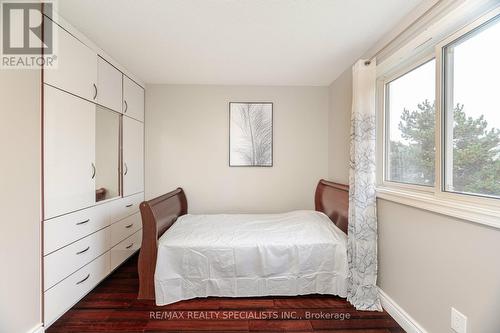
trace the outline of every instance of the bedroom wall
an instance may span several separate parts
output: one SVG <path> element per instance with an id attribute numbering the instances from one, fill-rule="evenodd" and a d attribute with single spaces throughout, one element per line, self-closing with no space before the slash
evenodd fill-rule
<path id="1" fill-rule="evenodd" d="M 146 91 L 145 153 L 146 157 L 145 185 L 146 197 L 151 198 L 181 186 L 185 189 L 188 199 L 189 211 L 195 213 L 240 212 L 280 212 L 295 209 L 314 209 L 314 190 L 319 179 L 328 177 L 328 108 L 329 100 L 328 87 L 284 87 L 228 86 L 164 85 L 148 85 Z M 229 113 L 227 104 L 231 101 L 270 101 L 274 103 L 274 166 L 269 168 L 228 167 Z"/>
<path id="2" fill-rule="evenodd" d="M 341 183 L 348 184 L 349 177 L 348 166 L 349 168 L 350 140 L 350 120 L 352 101 L 352 75 L 351 68 L 347 68 L 329 87 L 329 118 L 328 122 L 329 126 L 328 139 L 329 146 L 328 161 L 328 172 L 330 180 Z"/>
<path id="3" fill-rule="evenodd" d="M 430 333 L 454 332 L 450 329 L 450 316 L 451 306 L 468 316 L 468 332 L 495 333 L 500 332 L 500 268 L 498 256 L 500 252 L 500 230 L 379 199 L 378 204 L 379 232 L 379 286 L 397 303 Z"/>
<path id="4" fill-rule="evenodd" d="M 500 332 L 500 265 L 498 265 L 498 255 L 500 251 L 500 230 L 384 200 L 378 199 L 378 217 L 379 239 L 378 245 L 379 267 L 378 285 L 400 306 L 429 333 L 438 333 L 453 332 L 450 327 L 450 312 L 452 305 L 468 317 L 468 332 L 495 333 Z M 352 90 L 351 73 L 349 68 L 330 87 L 330 141 L 330 150 L 329 177 L 334 180 L 347 180 L 348 170 L 348 153 L 338 146 L 338 142 L 348 142 L 349 134 L 345 127 L 351 108 Z"/>
<path id="5" fill-rule="evenodd" d="M 40 231 L 40 163 L 41 159 L 40 148 L 40 71 L 24 70 L 0 70 L 0 136 L 2 160 L 0 167 L 0 200 L 2 213 L 0 237 L 0 262 L 2 266 L 0 277 L 0 332 L 13 332 L 20 333 L 29 332 L 41 324 Z"/>

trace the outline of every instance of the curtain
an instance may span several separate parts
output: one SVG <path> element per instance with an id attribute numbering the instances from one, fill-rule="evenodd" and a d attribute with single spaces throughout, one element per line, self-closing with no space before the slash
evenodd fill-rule
<path id="1" fill-rule="evenodd" d="M 348 300 L 357 310 L 382 311 L 376 284 L 377 276 L 377 231 L 376 194 L 375 190 L 376 180 L 375 160 L 376 156 L 376 119 L 375 108 L 376 66 L 374 61 L 366 65 L 364 60 L 359 60 L 353 67 L 353 99 L 351 121 L 351 137 L 349 183 L 350 187 L 349 196 L 348 257 L 349 272 L 348 277 Z"/>

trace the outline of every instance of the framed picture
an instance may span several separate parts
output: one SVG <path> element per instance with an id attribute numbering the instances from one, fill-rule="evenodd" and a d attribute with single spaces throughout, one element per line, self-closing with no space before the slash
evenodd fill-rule
<path id="1" fill-rule="evenodd" d="M 229 165 L 240 167 L 272 167 L 273 163 L 273 103 L 267 102 L 229 102 L 230 141 L 229 148 Z"/>

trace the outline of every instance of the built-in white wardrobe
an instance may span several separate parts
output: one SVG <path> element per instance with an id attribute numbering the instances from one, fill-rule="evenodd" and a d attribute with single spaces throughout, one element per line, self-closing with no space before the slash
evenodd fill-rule
<path id="1" fill-rule="evenodd" d="M 114 62 L 61 18 L 46 19 L 45 24 L 53 24 L 53 34 L 57 41 L 56 47 L 57 63 L 55 68 L 44 68 L 43 73 L 43 259 L 44 325 L 49 326 L 92 289 L 113 270 L 140 248 L 142 227 L 138 204 L 144 200 L 144 89 L 137 81 L 119 70 L 120 66 Z"/>

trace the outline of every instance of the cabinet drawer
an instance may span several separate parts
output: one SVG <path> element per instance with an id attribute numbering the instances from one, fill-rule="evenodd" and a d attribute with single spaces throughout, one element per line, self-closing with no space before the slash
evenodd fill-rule
<path id="1" fill-rule="evenodd" d="M 76 241 L 109 225 L 109 222 L 106 213 L 106 208 L 110 209 L 108 205 L 100 205 L 48 220 L 44 221 L 44 256 L 66 245 Z"/>
<path id="2" fill-rule="evenodd" d="M 61 282 L 45 292 L 45 296 L 44 300 L 45 304 L 45 326 L 47 327 L 97 285 L 110 271 L 110 253 L 108 252 L 101 256 L 71 275 Z"/>
<path id="3" fill-rule="evenodd" d="M 66 277 L 87 264 L 105 252 L 109 250 L 110 246 L 109 247 L 110 228 L 107 227 L 76 242 L 52 253 L 44 257 L 44 291 L 50 288 Z"/>
<path id="4" fill-rule="evenodd" d="M 137 194 L 114 201 L 110 203 L 112 205 L 109 210 L 108 213 L 110 220 L 110 224 L 114 223 L 139 211 L 139 206 L 142 201 L 144 201 L 144 193 L 142 192 Z"/>
<path id="5" fill-rule="evenodd" d="M 130 236 L 142 228 L 142 224 L 141 217 L 139 212 L 132 215 L 121 220 L 115 223 L 110 226 L 111 232 L 111 241 L 110 245 L 113 246 L 117 244 L 126 238 Z"/>
<path id="6" fill-rule="evenodd" d="M 111 261 L 111 265 L 110 270 L 114 270 L 117 267 L 129 257 L 137 250 L 141 247 L 142 237 L 142 229 L 137 232 L 131 236 L 121 242 L 115 246 L 110 250 Z"/>

